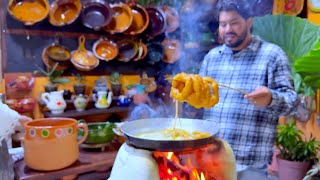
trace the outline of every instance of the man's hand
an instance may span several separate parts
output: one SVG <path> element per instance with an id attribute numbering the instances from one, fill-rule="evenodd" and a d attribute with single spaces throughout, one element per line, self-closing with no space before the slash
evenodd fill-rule
<path id="1" fill-rule="evenodd" d="M 244 98 L 246 98 L 251 101 L 251 102 L 257 106 L 265 107 L 269 105 L 270 104 L 272 99 L 272 95 L 270 91 L 267 87 L 263 86 L 261 86 L 257 88 L 252 92 L 244 96 Z"/>

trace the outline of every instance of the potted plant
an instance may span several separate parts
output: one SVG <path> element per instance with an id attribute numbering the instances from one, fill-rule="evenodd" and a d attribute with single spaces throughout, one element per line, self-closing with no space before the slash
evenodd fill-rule
<path id="1" fill-rule="evenodd" d="M 289 123 L 282 125 L 278 125 L 277 130 L 276 138 L 275 140 L 276 146 L 280 151 L 280 153 L 277 157 L 278 163 L 278 171 L 280 180 L 288 180 L 286 179 L 295 180 L 301 180 L 306 174 L 310 167 L 312 160 L 316 159 L 317 152 L 320 150 L 319 146 L 319 142 L 312 136 L 308 139 L 302 138 L 303 132 L 296 127 L 295 123 L 292 119 Z"/>
<path id="2" fill-rule="evenodd" d="M 113 93 L 114 96 L 119 96 L 121 94 L 122 84 L 121 85 L 120 80 L 121 76 L 119 72 L 114 72 L 109 76 L 109 80 L 111 84 L 111 89 Z"/>
<path id="3" fill-rule="evenodd" d="M 86 84 L 82 83 L 84 79 L 84 76 L 82 76 L 78 73 L 79 74 L 74 75 L 76 83 L 76 84 L 73 85 L 74 91 L 76 95 L 82 94 L 83 95 L 85 94 L 86 88 Z"/>
<path id="4" fill-rule="evenodd" d="M 58 63 L 57 63 L 50 69 L 45 70 L 40 67 L 37 65 L 35 66 L 39 69 L 35 71 L 34 70 L 34 74 L 40 74 L 45 75 L 48 79 L 49 84 L 48 84 L 44 86 L 45 92 L 48 92 L 57 91 L 58 87 L 58 84 L 67 83 L 69 82 L 69 79 L 61 77 L 63 73 L 63 71 L 57 71 L 56 69 L 58 65 Z"/>

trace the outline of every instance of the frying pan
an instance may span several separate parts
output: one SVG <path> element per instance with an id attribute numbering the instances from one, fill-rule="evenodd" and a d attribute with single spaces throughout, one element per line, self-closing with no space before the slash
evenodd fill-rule
<path id="1" fill-rule="evenodd" d="M 88 66 L 92 67 L 92 66 L 96 65 L 98 60 L 91 51 L 85 49 L 85 36 L 83 35 L 82 34 L 79 38 L 79 45 L 78 49 L 71 52 L 71 61 L 72 61 L 84 66 Z"/>
<path id="2" fill-rule="evenodd" d="M 214 144 L 219 142 L 215 135 L 218 133 L 218 125 L 212 121 L 195 119 L 178 118 L 176 127 L 182 129 L 189 131 L 195 131 L 208 132 L 211 136 L 206 138 L 190 140 L 161 140 L 153 139 L 153 137 L 147 138 L 143 138 L 136 136 L 136 134 L 151 131 L 161 130 L 166 129 L 173 128 L 174 124 L 174 118 L 153 118 L 151 119 L 144 119 L 127 122 L 123 124 L 120 128 L 120 130 L 123 134 L 126 140 L 126 143 L 137 148 L 151 150 L 170 152 L 179 152 L 193 149 L 198 148 L 214 143 Z"/>

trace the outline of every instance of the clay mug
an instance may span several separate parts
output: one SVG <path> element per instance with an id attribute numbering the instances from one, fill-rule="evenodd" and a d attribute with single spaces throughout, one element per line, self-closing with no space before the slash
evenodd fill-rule
<path id="1" fill-rule="evenodd" d="M 72 164 L 78 159 L 79 153 L 79 149 L 78 145 L 82 143 L 86 138 L 88 134 L 88 128 L 86 124 L 82 123 L 78 124 L 76 119 L 69 118 L 45 118 L 31 121 L 24 124 L 25 129 L 26 133 L 22 142 L 24 149 L 24 160 L 27 166 L 33 169 L 38 170 L 46 171 L 55 170 L 61 169 L 67 167 Z M 84 131 L 84 135 L 78 142 L 77 139 L 78 128 L 82 128 Z"/>
<path id="2" fill-rule="evenodd" d="M 49 93 L 46 92 L 41 94 L 41 99 L 45 102 L 48 109 L 52 111 L 50 112 L 53 114 L 59 114 L 63 113 L 65 108 L 66 108 L 66 103 L 63 97 L 63 95 L 64 91 L 62 90 L 60 91 L 53 91 Z"/>

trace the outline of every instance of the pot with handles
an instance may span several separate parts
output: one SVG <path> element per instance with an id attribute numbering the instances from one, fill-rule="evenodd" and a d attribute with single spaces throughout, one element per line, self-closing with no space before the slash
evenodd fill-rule
<path id="1" fill-rule="evenodd" d="M 77 120 L 69 118 L 45 118 L 31 121 L 24 124 L 25 130 L 26 128 L 26 133 L 23 141 L 22 141 L 24 149 L 24 160 L 27 166 L 33 169 L 37 170 L 48 171 L 61 169 L 66 167 L 74 163 L 78 159 L 79 153 L 79 149 L 78 145 L 82 143 L 86 138 L 88 134 L 88 128 L 86 124 L 82 123 L 78 124 Z M 78 128 L 84 129 L 84 135 L 78 142 L 77 139 Z"/>
<path id="2" fill-rule="evenodd" d="M 63 113 L 65 108 L 66 108 L 66 103 L 63 97 L 64 90 L 61 91 L 53 91 L 49 93 L 47 92 L 41 94 L 41 99 L 45 102 L 48 109 L 52 111 L 50 112 L 53 114 L 59 114 Z"/>

